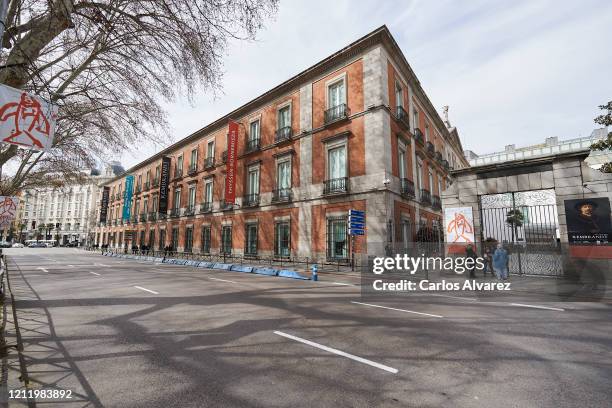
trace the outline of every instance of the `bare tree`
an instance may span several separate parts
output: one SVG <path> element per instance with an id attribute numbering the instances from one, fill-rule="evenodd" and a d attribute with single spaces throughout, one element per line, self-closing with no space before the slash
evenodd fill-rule
<path id="1" fill-rule="evenodd" d="M 52 150 L 47 153 L 20 150 L 14 145 L 0 147 L 0 169 L 8 163 L 14 171 L 0 178 L 0 194 L 12 194 L 19 189 L 70 182 L 80 177 L 78 169 L 91 164 L 96 157 L 130 148 L 139 140 L 161 142 L 167 134 L 166 116 L 159 102 L 172 100 L 178 95 L 186 95 L 190 100 L 196 89 L 214 92 L 218 90 L 222 73 L 222 55 L 230 39 L 252 39 L 265 20 L 276 12 L 278 0 L 10 0 L 0 56 L 0 83 L 35 93 L 59 106 L 57 128 Z"/>

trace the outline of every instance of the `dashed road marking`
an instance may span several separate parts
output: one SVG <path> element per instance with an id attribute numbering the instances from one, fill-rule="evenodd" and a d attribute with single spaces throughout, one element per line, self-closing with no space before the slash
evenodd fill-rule
<path id="1" fill-rule="evenodd" d="M 380 308 L 397 311 L 401 312 L 414 314 L 427 316 L 431 317 L 442 318 L 444 317 L 440 315 L 426 313 L 422 312 L 413 311 L 402 309 L 395 308 L 372 304 L 353 301 L 351 301 L 351 303 L 361 305 Z"/>
<path id="2" fill-rule="evenodd" d="M 524 304 L 516 303 L 511 303 L 512 306 L 524 307 L 531 308 L 541 309 L 557 311 L 563 311 L 566 309 L 550 307 L 545 306 L 533 305 Z"/>
<path id="3" fill-rule="evenodd" d="M 307 345 L 341 356 L 348 358 L 361 363 L 366 364 L 379 369 L 395 374 L 399 371 L 394 368 L 357 356 L 317 343 L 295 336 L 279 331 L 274 331 L 274 333 L 280 336 L 300 342 Z"/>
<path id="4" fill-rule="evenodd" d="M 134 286 L 134 288 L 135 288 L 154 294 L 158 294 L 160 293 L 143 287 L 138 286 Z"/>
<path id="5" fill-rule="evenodd" d="M 222 279 L 210 277 L 207 279 L 216 280 L 214 281 L 219 281 L 231 283 L 237 283 L 237 282 L 229 280 Z"/>
<path id="6" fill-rule="evenodd" d="M 90 273 L 97 276 L 102 276 L 98 273 L 90 271 L 89 273 Z"/>

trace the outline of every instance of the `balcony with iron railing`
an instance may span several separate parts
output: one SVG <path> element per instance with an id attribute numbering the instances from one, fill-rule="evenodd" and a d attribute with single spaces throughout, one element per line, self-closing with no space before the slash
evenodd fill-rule
<path id="1" fill-rule="evenodd" d="M 442 208 L 442 205 L 440 197 L 437 195 L 433 195 L 432 198 L 432 209 L 439 210 L 443 209 Z"/>
<path id="2" fill-rule="evenodd" d="M 153 180 L 153 187 L 158 187 L 159 185 L 159 180 L 160 179 L 156 178 L 154 179 Z"/>
<path id="3" fill-rule="evenodd" d="M 406 129 L 409 129 L 410 125 L 409 124 L 409 116 L 408 114 L 402 106 L 397 106 L 396 109 L 395 116 L 400 125 Z"/>
<path id="4" fill-rule="evenodd" d="M 349 188 L 348 177 L 343 177 L 339 178 L 331 179 L 324 181 L 324 187 L 323 194 L 326 195 L 342 194 L 347 193 Z"/>
<path id="5" fill-rule="evenodd" d="M 191 163 L 188 169 L 188 175 L 191 176 L 196 174 L 198 170 L 197 165 L 197 163 Z"/>
<path id="6" fill-rule="evenodd" d="M 175 167 L 174 174 L 174 178 L 179 178 L 183 176 L 183 169 L 181 168 Z"/>
<path id="7" fill-rule="evenodd" d="M 400 181 L 401 187 L 401 192 L 402 196 L 410 198 L 414 198 L 415 196 L 415 187 L 413 181 L 410 180 L 406 178 L 402 178 Z"/>
<path id="8" fill-rule="evenodd" d="M 228 152 L 227 151 L 223 151 L 221 156 L 222 162 L 223 164 L 227 163 Z"/>
<path id="9" fill-rule="evenodd" d="M 245 207 L 255 207 L 259 205 L 260 199 L 260 195 L 257 193 L 252 193 L 254 194 L 249 194 L 244 196 L 243 199 L 242 206 Z"/>
<path id="10" fill-rule="evenodd" d="M 142 190 L 142 188 L 140 184 L 138 184 L 137 186 L 136 184 L 135 193 L 137 194 L 141 192 Z"/>
<path id="11" fill-rule="evenodd" d="M 180 217 L 181 213 L 180 208 L 175 207 L 170 210 L 170 217 L 177 218 L 175 217 Z"/>
<path id="12" fill-rule="evenodd" d="M 150 212 L 148 215 L 148 220 L 151 221 L 156 221 L 157 219 L 157 212 Z"/>
<path id="13" fill-rule="evenodd" d="M 213 208 L 212 202 L 202 202 L 200 206 L 200 213 L 207 213 L 212 212 L 212 208 Z"/>
<path id="14" fill-rule="evenodd" d="M 195 204 L 191 204 L 193 205 L 188 205 L 185 209 L 184 215 L 187 216 L 191 216 L 195 215 Z"/>
<path id="15" fill-rule="evenodd" d="M 215 158 L 214 156 L 210 156 L 205 158 L 204 165 L 205 169 L 208 169 L 214 167 L 215 162 Z"/>
<path id="16" fill-rule="evenodd" d="M 133 215 L 131 218 L 131 223 L 134 224 L 138 224 L 139 220 L 139 219 L 138 215 Z"/>
<path id="17" fill-rule="evenodd" d="M 440 151 L 436 151 L 435 156 L 434 156 L 436 161 L 442 165 L 443 157 Z"/>
<path id="18" fill-rule="evenodd" d="M 419 128 L 415 128 L 414 131 L 414 139 L 419 143 L 422 145 L 424 144 L 424 137 L 422 132 Z"/>
<path id="19" fill-rule="evenodd" d="M 449 170 L 450 166 L 448 160 L 444 159 L 441 162 L 441 163 L 446 170 Z"/>
<path id="20" fill-rule="evenodd" d="M 277 129 L 275 133 L 275 143 L 280 143 L 289 140 L 291 140 L 292 136 L 292 128 L 289 126 L 288 126 Z"/>
<path id="21" fill-rule="evenodd" d="M 149 181 L 146 181 L 144 185 L 144 190 L 149 190 L 151 186 Z"/>
<path id="22" fill-rule="evenodd" d="M 332 107 L 324 111 L 324 121 L 325 125 L 348 118 L 348 111 L 347 104 L 343 103 Z"/>
<path id="23" fill-rule="evenodd" d="M 141 214 L 140 214 L 139 218 L 140 222 L 146 222 L 147 220 L 147 214 L 145 213 Z"/>
<path id="24" fill-rule="evenodd" d="M 435 154 L 435 147 L 432 142 L 428 141 L 426 143 L 426 149 L 428 154 L 432 156 L 436 155 Z"/>
<path id="25" fill-rule="evenodd" d="M 292 189 L 290 188 L 279 188 L 273 190 L 272 198 L 272 202 L 278 203 L 281 202 L 288 202 L 292 200 Z"/>
<path id="26" fill-rule="evenodd" d="M 260 150 L 260 139 L 258 136 L 258 138 L 248 139 L 245 148 L 245 153 L 249 153 Z"/>
<path id="27" fill-rule="evenodd" d="M 421 204 L 426 205 L 431 205 L 431 196 L 430 191 L 425 189 L 421 189 L 420 192 L 420 200 Z"/>
<path id="28" fill-rule="evenodd" d="M 220 209 L 223 211 L 229 211 L 234 209 L 234 203 L 228 202 L 224 199 L 220 201 Z"/>

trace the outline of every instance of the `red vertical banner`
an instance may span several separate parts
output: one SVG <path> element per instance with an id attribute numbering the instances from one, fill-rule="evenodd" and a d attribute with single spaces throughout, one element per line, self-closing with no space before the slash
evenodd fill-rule
<path id="1" fill-rule="evenodd" d="M 229 121 L 228 126 L 229 130 L 228 132 L 227 155 L 225 189 L 225 204 L 235 204 L 236 177 L 237 165 L 238 143 L 239 124 L 233 121 Z"/>

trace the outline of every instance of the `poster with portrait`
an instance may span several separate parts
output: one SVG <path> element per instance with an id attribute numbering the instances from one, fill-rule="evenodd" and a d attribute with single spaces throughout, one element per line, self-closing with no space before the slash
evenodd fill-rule
<path id="1" fill-rule="evenodd" d="M 610 203 L 608 198 L 596 198 L 574 199 L 564 201 L 566 216 L 569 243 L 610 243 L 612 228 Z"/>
<path id="2" fill-rule="evenodd" d="M 452 243 L 474 243 L 474 228 L 472 208 L 470 207 L 457 207 L 455 208 L 446 208 L 444 214 L 445 230 L 447 242 Z"/>

